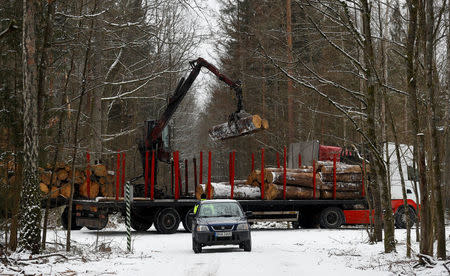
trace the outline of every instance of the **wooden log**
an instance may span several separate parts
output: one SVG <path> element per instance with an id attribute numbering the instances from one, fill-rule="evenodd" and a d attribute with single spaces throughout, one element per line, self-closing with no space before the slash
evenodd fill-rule
<path id="1" fill-rule="evenodd" d="M 115 196 L 115 190 L 116 188 L 114 183 L 106 182 L 103 184 L 100 183 L 100 191 L 103 196 L 107 197 L 111 197 Z"/>
<path id="2" fill-rule="evenodd" d="M 62 183 L 60 189 L 60 195 L 61 195 L 67 199 L 70 197 L 71 187 L 71 183 L 69 182 L 64 182 L 66 183 Z"/>
<path id="3" fill-rule="evenodd" d="M 87 181 L 85 180 L 82 185 L 80 185 L 79 191 L 81 196 L 86 197 L 84 198 L 94 199 L 99 194 L 100 186 L 98 182 L 92 181 L 90 183 L 90 193 L 88 196 L 87 189 Z"/>
<path id="4" fill-rule="evenodd" d="M 299 186 L 313 188 L 314 184 L 313 179 L 314 175 L 312 172 L 308 173 L 307 173 L 301 172 L 303 173 L 286 173 L 286 185 L 291 186 Z M 282 172 L 271 172 L 272 174 L 272 183 L 280 185 L 283 185 L 284 177 Z M 316 189 L 320 189 L 322 182 L 318 173 L 316 173 Z"/>
<path id="5" fill-rule="evenodd" d="M 65 169 L 66 165 L 64 162 L 56 162 L 55 168 L 54 169 L 56 170 L 61 169 Z"/>
<path id="6" fill-rule="evenodd" d="M 362 198 L 361 193 L 359 192 L 337 192 L 336 195 L 336 199 L 357 199 Z M 325 190 L 321 190 L 320 193 L 320 198 L 323 199 L 332 199 L 333 197 L 333 192 L 331 191 Z"/>
<path id="7" fill-rule="evenodd" d="M 313 190 L 309 188 L 303 187 L 287 186 L 286 189 L 286 199 L 312 199 L 313 195 Z M 265 191 L 265 199 L 270 200 L 283 199 L 283 185 L 270 184 L 266 186 Z"/>
<path id="8" fill-rule="evenodd" d="M 50 194 L 50 198 L 54 198 L 53 199 L 58 197 L 60 193 L 59 188 L 54 186 L 51 189 Z"/>
<path id="9" fill-rule="evenodd" d="M 269 128 L 269 124 L 267 119 L 262 119 L 261 124 L 261 128 L 263 129 L 267 129 Z"/>
<path id="10" fill-rule="evenodd" d="M 85 176 L 83 171 L 75 170 L 75 172 L 74 183 L 77 184 L 81 185 L 82 184 L 85 182 Z"/>
<path id="11" fill-rule="evenodd" d="M 231 138 L 245 135 L 253 133 L 259 130 L 262 130 L 261 125 L 261 119 L 259 115 L 250 115 L 235 122 L 230 124 L 228 122 L 215 126 L 209 130 L 209 136 L 214 140 L 223 140 Z"/>
<path id="12" fill-rule="evenodd" d="M 57 178 L 58 179 L 62 181 L 65 181 L 68 177 L 68 172 L 64 169 L 60 169 L 56 172 Z"/>
<path id="13" fill-rule="evenodd" d="M 256 187 L 249 186 L 245 184 L 235 184 L 238 183 L 245 183 L 245 180 L 235 180 L 235 183 L 233 193 L 233 199 L 257 199 L 261 197 L 261 193 L 260 188 Z M 231 194 L 231 185 L 227 182 L 219 182 L 217 183 L 211 183 L 212 192 L 211 193 L 211 197 L 214 199 L 223 199 L 230 198 Z M 202 184 L 197 186 L 196 197 L 201 198 L 200 197 L 203 192 L 206 193 L 206 184 Z M 202 188 L 198 188 L 199 186 Z"/>
<path id="14" fill-rule="evenodd" d="M 93 166 L 92 167 L 93 171 L 96 176 L 103 177 L 107 176 L 107 171 L 106 167 L 102 164 L 98 164 Z"/>
<path id="15" fill-rule="evenodd" d="M 196 199 L 199 200 L 201 199 L 201 196 L 204 192 L 202 185 L 198 185 L 196 186 L 195 195 Z"/>
<path id="16" fill-rule="evenodd" d="M 50 183 L 51 172 L 44 171 L 44 172 L 40 174 L 40 182 L 41 182 L 46 185 L 48 186 Z"/>
<path id="17" fill-rule="evenodd" d="M 336 173 L 336 181 L 339 182 L 346 182 L 350 183 L 355 182 L 361 182 L 362 180 L 362 174 L 360 173 Z M 333 182 L 333 173 L 320 173 L 321 178 L 323 182 Z"/>
<path id="18" fill-rule="evenodd" d="M 40 185 L 40 190 L 44 195 L 48 194 L 49 190 L 47 185 L 41 182 L 39 185 Z"/>
<path id="19" fill-rule="evenodd" d="M 361 191 L 362 187 L 362 183 L 360 182 L 351 183 L 347 182 L 336 182 L 336 191 L 340 192 L 340 191 L 344 192 L 351 191 Z M 323 182 L 321 188 L 321 190 L 333 191 L 333 182 Z"/>
<path id="20" fill-rule="evenodd" d="M 358 165 L 353 165 L 345 164 L 337 161 L 336 166 L 336 173 L 361 173 L 361 167 Z M 319 161 L 318 164 L 322 173 L 333 173 L 333 162 L 329 161 Z"/>

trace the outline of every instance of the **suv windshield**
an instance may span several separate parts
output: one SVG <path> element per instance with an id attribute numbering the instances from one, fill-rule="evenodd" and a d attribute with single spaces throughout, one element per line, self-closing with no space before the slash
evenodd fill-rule
<path id="1" fill-rule="evenodd" d="M 201 217 L 243 217 L 243 213 L 240 207 L 237 203 L 233 202 L 218 202 L 214 203 L 205 203 L 200 206 L 198 216 Z"/>

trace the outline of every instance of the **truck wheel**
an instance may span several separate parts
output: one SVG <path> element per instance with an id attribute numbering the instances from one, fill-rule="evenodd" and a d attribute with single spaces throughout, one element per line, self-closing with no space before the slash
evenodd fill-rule
<path id="1" fill-rule="evenodd" d="M 131 214 L 130 223 L 130 225 L 135 231 L 140 232 L 144 232 L 148 230 L 151 226 L 153 222 L 151 218 L 145 218 L 145 219 L 135 215 Z"/>
<path id="2" fill-rule="evenodd" d="M 67 230 L 68 228 L 68 207 L 65 207 L 65 208 L 61 216 L 61 222 L 63 229 Z M 70 230 L 79 230 L 83 228 L 83 226 L 77 226 L 76 223 L 76 218 L 75 211 L 73 208 L 72 213 L 72 217 Z"/>
<path id="3" fill-rule="evenodd" d="M 184 228 L 186 232 L 192 232 L 192 219 L 189 215 L 189 213 L 193 212 L 193 208 L 192 208 L 188 210 L 184 216 L 182 223 Z"/>
<path id="4" fill-rule="evenodd" d="M 202 252 L 202 248 L 201 244 L 197 243 L 193 237 L 192 241 L 193 249 L 194 253 L 200 253 Z"/>
<path id="5" fill-rule="evenodd" d="M 397 228 L 401 229 L 405 229 L 407 228 L 406 221 L 406 216 L 405 211 L 403 206 L 402 206 L 398 208 L 394 216 L 396 229 Z M 413 208 L 409 207 L 410 226 L 411 228 L 417 220 L 415 212 Z"/>
<path id="6" fill-rule="evenodd" d="M 247 252 L 251 251 L 252 246 L 251 243 L 251 239 L 248 240 L 243 243 L 243 244 L 244 251 L 248 251 Z"/>
<path id="7" fill-rule="evenodd" d="M 340 208 L 334 207 L 330 207 L 323 210 L 320 215 L 320 224 L 321 228 L 332 229 L 338 228 L 342 225 L 344 220 L 344 216 L 342 211 Z"/>
<path id="8" fill-rule="evenodd" d="M 180 221 L 180 217 L 178 212 L 173 208 L 167 208 L 160 210 L 156 215 L 156 221 L 155 225 L 158 225 L 157 229 L 159 233 L 167 234 L 171 234 L 176 232 L 179 226 Z"/>
<path id="9" fill-rule="evenodd" d="M 100 227 L 85 226 L 90 230 L 100 230 L 106 227 L 106 226 L 108 222 L 108 216 L 106 215 L 105 219 L 101 220 L 101 225 L 98 226 Z"/>

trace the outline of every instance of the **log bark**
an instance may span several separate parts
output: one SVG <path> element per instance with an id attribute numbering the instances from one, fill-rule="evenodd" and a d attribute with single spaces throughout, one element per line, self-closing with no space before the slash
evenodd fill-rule
<path id="1" fill-rule="evenodd" d="M 336 191 L 340 192 L 340 191 L 344 192 L 349 191 L 356 191 L 361 192 L 362 188 L 362 184 L 361 182 L 357 183 L 337 182 L 336 185 Z M 321 185 L 321 190 L 333 191 L 333 182 L 323 182 L 322 187 Z"/>
<path id="2" fill-rule="evenodd" d="M 286 186 L 286 199 L 312 199 L 313 195 L 313 189 L 312 189 L 304 187 Z M 265 191 L 265 196 L 264 194 L 265 199 L 270 200 L 283 199 L 283 185 L 270 184 L 266 186 Z M 317 190 L 317 194 L 318 196 L 318 192 Z"/>
<path id="3" fill-rule="evenodd" d="M 300 186 L 313 188 L 314 185 L 313 180 L 313 174 L 312 172 L 310 173 L 286 173 L 286 185 L 291 186 Z M 272 172 L 272 178 L 270 183 L 278 184 L 279 185 L 283 185 L 283 181 L 284 181 L 283 177 L 284 173 L 282 172 Z M 316 189 L 320 189 L 322 182 L 319 174 L 317 172 L 316 174 Z"/>
<path id="4" fill-rule="evenodd" d="M 358 165 L 349 165 L 341 163 L 337 163 L 336 168 L 336 173 L 357 173 L 361 174 L 362 172 L 361 167 Z M 333 165 L 322 165 L 320 171 L 323 173 L 333 173 Z"/>
<path id="5" fill-rule="evenodd" d="M 336 192 L 336 199 L 353 199 L 362 198 L 360 192 Z M 333 192 L 331 191 L 325 190 L 321 190 L 320 193 L 320 198 L 323 199 L 332 199 L 333 197 Z"/>
<path id="6" fill-rule="evenodd" d="M 346 182 L 350 183 L 357 182 L 361 182 L 362 180 L 362 174 L 360 173 L 336 173 L 336 181 L 339 182 Z M 333 173 L 320 173 L 321 178 L 323 182 L 333 182 Z"/>
<path id="7" fill-rule="evenodd" d="M 246 117 L 239 120 L 234 123 L 228 123 L 228 122 L 215 126 L 209 130 L 209 134 L 212 140 L 223 140 L 231 138 L 250 134 L 262 129 L 261 119 L 259 115 L 252 115 L 247 117 Z"/>

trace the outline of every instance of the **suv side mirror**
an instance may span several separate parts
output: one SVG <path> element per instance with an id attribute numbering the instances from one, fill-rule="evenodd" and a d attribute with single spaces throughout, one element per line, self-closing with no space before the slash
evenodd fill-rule
<path id="1" fill-rule="evenodd" d="M 246 211 L 245 214 L 246 217 L 250 217 L 253 216 L 253 212 L 251 211 Z"/>

